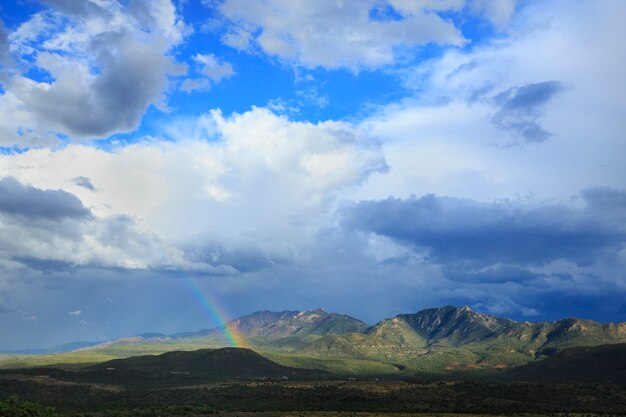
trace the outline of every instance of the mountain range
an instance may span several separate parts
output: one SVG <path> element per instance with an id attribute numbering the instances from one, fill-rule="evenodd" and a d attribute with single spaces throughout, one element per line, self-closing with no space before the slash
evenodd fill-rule
<path id="1" fill-rule="evenodd" d="M 626 343 L 626 323 L 600 323 L 589 320 L 567 318 L 552 322 L 520 322 L 474 311 L 468 307 L 447 306 L 422 310 L 413 314 L 402 314 L 383 320 L 372 326 L 350 316 L 327 312 L 321 309 L 302 311 L 260 311 L 233 320 L 227 324 L 246 340 L 246 346 L 283 365 L 317 369 L 349 371 L 355 373 L 375 372 L 379 373 L 396 372 L 449 373 L 488 370 L 494 372 L 527 364 L 555 355 L 567 348 Z M 65 356 L 70 361 L 82 361 L 120 358 L 146 353 L 151 354 L 172 351 L 229 346 L 224 327 L 168 335 L 149 333 L 84 347 Z M 0 361 L 0 367 L 7 365 L 6 361 Z"/>

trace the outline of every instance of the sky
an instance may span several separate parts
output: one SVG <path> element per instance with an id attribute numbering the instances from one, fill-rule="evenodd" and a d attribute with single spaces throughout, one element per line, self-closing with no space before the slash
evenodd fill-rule
<path id="1" fill-rule="evenodd" d="M 0 349 L 42 348 L 77 340 L 100 341 L 147 332 L 175 333 L 217 326 L 192 293 L 196 284 L 230 319 L 259 310 L 302 310 L 318 308 L 352 315 L 372 324 L 384 318 L 443 305 L 468 305 L 480 312 L 532 322 L 573 316 L 607 322 L 626 321 L 626 31 L 626 2 L 619 0 L 318 0 L 8 0 L 0 8 Z"/>

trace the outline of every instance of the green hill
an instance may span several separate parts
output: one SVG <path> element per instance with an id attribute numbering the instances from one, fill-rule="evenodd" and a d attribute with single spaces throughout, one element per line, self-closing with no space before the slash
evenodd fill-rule
<path id="1" fill-rule="evenodd" d="M 87 373 L 99 371 L 105 371 L 111 374 L 123 375 L 132 372 L 141 373 L 151 377 L 161 377 L 167 375 L 182 375 L 197 378 L 218 380 L 219 379 L 239 378 L 294 377 L 302 378 L 320 374 L 324 372 L 296 368 L 280 365 L 268 359 L 249 349 L 239 348 L 224 348 L 215 350 L 205 349 L 193 351 L 173 351 L 158 355 L 146 355 L 108 361 L 85 368 L 81 371 Z"/>

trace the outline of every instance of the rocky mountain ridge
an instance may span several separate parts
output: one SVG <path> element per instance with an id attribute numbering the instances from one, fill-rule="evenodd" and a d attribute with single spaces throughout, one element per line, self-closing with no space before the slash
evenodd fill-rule
<path id="1" fill-rule="evenodd" d="M 589 320 L 568 318 L 550 322 L 520 322 L 474 311 L 469 307 L 447 306 L 422 310 L 412 314 L 401 314 L 381 321 L 372 326 L 350 316 L 327 312 L 322 309 L 302 311 L 259 311 L 233 320 L 223 327 L 168 335 L 149 333 L 107 342 L 81 349 L 106 353 L 110 357 L 122 357 L 143 352 L 149 353 L 230 346 L 228 333 L 234 331 L 245 341 L 246 346 L 267 354 L 284 355 L 321 360 L 364 360 L 404 367 L 448 369 L 462 366 L 502 368 L 522 365 L 547 356 L 552 356 L 563 350 L 571 347 L 626 343 L 626 323 L 600 323 Z"/>

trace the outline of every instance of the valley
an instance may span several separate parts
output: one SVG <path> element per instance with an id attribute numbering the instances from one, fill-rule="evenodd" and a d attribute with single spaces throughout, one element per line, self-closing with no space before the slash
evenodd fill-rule
<path id="1" fill-rule="evenodd" d="M 519 322 L 475 312 L 467 307 L 447 306 L 394 317 L 371 326 L 351 317 L 323 311 L 258 312 L 229 322 L 227 327 L 173 335 L 147 334 L 107 342 L 69 352 L 43 355 L 5 355 L 0 361 L 0 400 L 18 396 L 21 400 L 55 407 L 61 415 L 76 416 L 177 415 L 188 416 L 223 414 L 234 412 L 312 412 L 476 413 L 508 413 L 542 415 L 565 413 L 626 413 L 626 337 L 624 324 L 603 324 L 586 320 L 570 319 L 539 323 Z M 227 347 L 225 332 L 237 332 L 247 347 Z"/>

